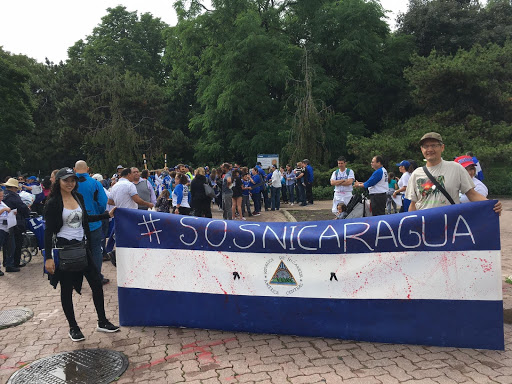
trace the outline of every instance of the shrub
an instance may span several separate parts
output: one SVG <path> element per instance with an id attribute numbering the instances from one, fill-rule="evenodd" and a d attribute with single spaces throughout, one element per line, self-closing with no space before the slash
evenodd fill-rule
<path id="1" fill-rule="evenodd" d="M 331 200 L 333 197 L 333 187 L 331 186 L 318 186 L 312 188 L 314 201 L 315 200 Z"/>

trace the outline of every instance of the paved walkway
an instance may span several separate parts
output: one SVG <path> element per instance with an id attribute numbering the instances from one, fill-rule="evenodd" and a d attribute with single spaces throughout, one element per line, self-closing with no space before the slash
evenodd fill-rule
<path id="1" fill-rule="evenodd" d="M 86 283 L 82 296 L 75 295 L 75 311 L 86 340 L 80 343 L 73 343 L 68 337 L 68 328 L 60 304 L 59 291 L 53 289 L 42 275 L 42 259 L 39 255 L 20 273 L 10 273 L 0 278 L 0 309 L 7 309 L 19 306 L 30 307 L 34 312 L 34 317 L 26 323 L 16 327 L 0 331 L 0 383 L 5 383 L 18 368 L 37 359 L 57 353 L 85 348 L 106 348 L 121 351 L 129 357 L 130 367 L 117 383 L 176 383 L 180 382 L 212 384 L 217 383 L 391 383 L 512 383 L 512 325 L 505 324 L 506 351 L 494 351 L 371 343 L 343 340 L 226 332 L 192 329 L 137 327 L 125 327 L 117 334 L 102 334 L 95 331 L 96 318 L 90 290 Z M 503 260 L 503 277 L 512 274 L 512 201 L 505 201 L 505 211 L 501 221 Z M 105 299 L 108 317 L 117 323 L 118 315 L 115 268 L 109 263 L 104 265 L 104 273 L 112 282 L 105 287 Z M 258 221 L 285 221 L 281 212 L 264 212 Z M 504 284 L 504 308 L 512 308 L 512 286 Z M 330 202 L 321 202 L 305 209 L 330 209 Z"/>

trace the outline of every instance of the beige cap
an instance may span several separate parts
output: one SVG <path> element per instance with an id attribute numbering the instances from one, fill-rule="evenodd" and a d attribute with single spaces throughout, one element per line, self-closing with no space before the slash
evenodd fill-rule
<path id="1" fill-rule="evenodd" d="M 425 134 L 424 134 L 422 138 L 420 139 L 419 144 L 421 145 L 424 140 L 429 139 L 433 139 L 438 141 L 441 143 L 443 143 L 442 137 L 439 133 L 435 132 L 430 132 Z"/>
<path id="2" fill-rule="evenodd" d="M 17 180 L 13 178 L 9 178 L 7 182 L 3 184 L 2 185 L 2 186 L 9 187 L 14 187 L 19 189 L 19 184 L 18 180 Z"/>

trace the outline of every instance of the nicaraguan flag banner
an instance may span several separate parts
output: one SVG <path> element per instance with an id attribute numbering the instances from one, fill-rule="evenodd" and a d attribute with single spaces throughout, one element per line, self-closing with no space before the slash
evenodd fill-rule
<path id="1" fill-rule="evenodd" d="M 139 210 L 117 209 L 115 215 L 120 322 L 122 326 L 172 326 L 336 338 L 365 341 L 495 349 L 504 349 L 499 217 L 492 209 L 494 200 L 392 215 L 333 221 L 273 223 L 216 220 Z"/>

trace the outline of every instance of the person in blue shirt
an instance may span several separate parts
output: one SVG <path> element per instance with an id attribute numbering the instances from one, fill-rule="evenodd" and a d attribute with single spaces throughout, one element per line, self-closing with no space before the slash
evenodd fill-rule
<path id="1" fill-rule="evenodd" d="M 371 165 L 374 171 L 370 178 L 365 182 L 356 182 L 353 186 L 367 188 L 369 191 L 372 214 L 374 216 L 385 215 L 387 196 L 387 192 L 389 188 L 388 181 L 388 174 L 383 165 L 383 160 L 382 156 L 376 156 L 372 158 Z"/>
<path id="2" fill-rule="evenodd" d="M 27 185 L 31 188 L 30 192 L 35 196 L 34 201 L 31 207 L 32 211 L 42 215 L 44 206 L 43 203 L 45 196 L 42 187 L 38 181 L 36 176 L 31 176 L 27 178 Z"/>
<path id="3" fill-rule="evenodd" d="M 75 163 L 75 172 L 78 179 L 78 191 L 83 197 L 88 216 L 103 214 L 106 210 L 108 198 L 101 183 L 89 176 L 89 168 L 84 160 L 80 160 Z M 101 221 L 89 222 L 91 248 L 93 261 L 97 269 L 101 276 L 103 284 L 107 284 L 110 280 L 105 278 L 101 273 L 103 259 L 102 244 L 104 234 Z"/>
<path id="4" fill-rule="evenodd" d="M 250 180 L 250 177 L 249 173 L 244 173 L 242 177 L 242 217 L 245 217 L 245 212 L 247 209 L 247 216 L 251 217 L 252 216 L 250 204 L 250 198 L 251 186 L 252 184 Z"/>
<path id="5" fill-rule="evenodd" d="M 306 199 L 309 204 L 313 204 L 313 194 L 312 189 L 314 178 L 313 168 L 310 163 L 309 159 L 305 159 L 304 158 L 303 163 L 305 166 L 306 177 L 305 181 L 305 185 Z"/>
<path id="6" fill-rule="evenodd" d="M 256 167 L 252 169 L 252 176 L 250 180 L 251 184 L 251 189 L 252 197 L 254 204 L 254 209 L 253 216 L 259 216 L 261 211 L 261 188 L 264 182 Z"/>
<path id="7" fill-rule="evenodd" d="M 172 196 L 172 202 L 175 214 L 188 215 L 191 213 L 191 209 L 190 205 L 191 199 L 191 194 L 189 190 L 188 183 L 188 179 L 187 175 L 181 173 L 177 173 L 175 179 L 176 185 L 173 191 Z"/>

